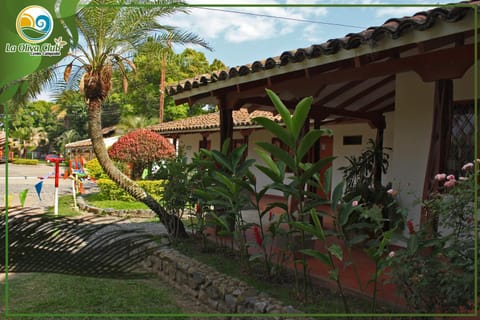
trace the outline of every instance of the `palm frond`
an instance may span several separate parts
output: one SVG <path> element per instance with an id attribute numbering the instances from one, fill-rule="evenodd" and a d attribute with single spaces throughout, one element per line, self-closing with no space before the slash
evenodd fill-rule
<path id="1" fill-rule="evenodd" d="M 31 214 L 31 208 L 14 208 L 8 218 L 8 237 L 9 241 L 8 256 L 8 270 L 15 273 L 30 272 L 45 272 L 103 277 L 136 277 L 140 272 L 139 265 L 157 246 L 151 236 L 136 229 L 127 229 L 119 227 L 112 219 L 92 216 L 83 218 L 55 218 Z M 3 247 L 0 251 L 0 271 L 5 271 L 5 240 L 6 218 L 3 210 L 0 220 L 0 227 L 2 231 L 0 235 L 0 243 Z"/>

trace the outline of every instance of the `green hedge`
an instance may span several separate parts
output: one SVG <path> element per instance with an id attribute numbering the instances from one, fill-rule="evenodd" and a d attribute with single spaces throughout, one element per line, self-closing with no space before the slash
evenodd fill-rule
<path id="1" fill-rule="evenodd" d="M 135 201 L 135 199 L 126 193 L 126 192 L 110 179 L 98 179 L 97 183 L 100 188 L 99 199 L 108 200 Z M 145 181 L 135 181 L 141 187 L 155 199 L 159 202 L 162 198 L 165 181 L 163 180 L 149 180 Z"/>
<path id="2" fill-rule="evenodd" d="M 107 175 L 103 170 L 99 163 L 97 158 L 95 158 L 85 163 L 85 168 L 90 176 L 96 179 L 108 179 Z"/>
<path id="3" fill-rule="evenodd" d="M 28 159 L 16 158 L 18 159 L 14 159 L 12 163 L 14 164 L 25 165 L 38 165 L 39 161 L 36 159 Z"/>

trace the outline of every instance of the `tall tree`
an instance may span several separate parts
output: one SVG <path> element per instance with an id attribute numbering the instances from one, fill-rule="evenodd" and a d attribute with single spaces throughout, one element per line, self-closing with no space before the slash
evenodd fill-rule
<path id="1" fill-rule="evenodd" d="M 102 167 L 109 177 L 137 200 L 143 202 L 157 214 L 160 220 L 166 227 L 169 233 L 173 235 L 186 236 L 186 230 L 177 216 L 169 214 L 163 207 L 146 192 L 119 170 L 110 159 L 103 139 L 101 123 L 101 115 L 102 103 L 107 97 L 111 89 L 112 73 L 114 64 L 124 77 L 124 84 L 127 80 L 127 68 L 137 69 L 128 57 L 152 32 L 157 33 L 157 39 L 185 44 L 190 43 L 207 46 L 202 39 L 188 32 L 182 32 L 170 26 L 163 26 L 157 22 L 160 17 L 178 12 L 186 12 L 185 3 L 181 1 L 163 0 L 148 1 L 148 6 L 142 5 L 144 1 L 92 0 L 88 5 L 81 9 L 77 15 L 77 24 L 83 41 L 79 42 L 75 52 L 72 56 L 75 60 L 80 63 L 85 72 L 80 81 L 80 87 L 83 91 L 87 102 L 88 126 L 90 136 L 95 154 Z M 74 62 L 65 69 L 65 79 L 68 80 Z M 127 2 L 130 6 L 121 6 Z"/>

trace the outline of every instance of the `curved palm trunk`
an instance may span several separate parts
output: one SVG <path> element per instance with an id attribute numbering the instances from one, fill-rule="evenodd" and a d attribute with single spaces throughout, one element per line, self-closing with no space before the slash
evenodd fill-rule
<path id="1" fill-rule="evenodd" d="M 183 237 L 187 237 L 187 233 L 181 220 L 175 215 L 168 214 L 162 206 L 146 192 L 133 181 L 121 172 L 113 163 L 109 157 L 103 138 L 101 126 L 101 99 L 91 99 L 88 103 L 88 129 L 94 151 L 97 158 L 100 164 L 109 177 L 135 199 L 144 203 L 157 214 L 160 220 L 166 227 L 170 235 Z"/>

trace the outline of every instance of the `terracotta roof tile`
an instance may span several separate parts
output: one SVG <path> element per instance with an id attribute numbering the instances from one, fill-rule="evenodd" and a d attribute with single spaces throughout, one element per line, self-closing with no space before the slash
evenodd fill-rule
<path id="1" fill-rule="evenodd" d="M 277 57 L 269 57 L 265 59 L 256 61 L 251 64 L 247 64 L 199 76 L 181 81 L 176 85 L 168 87 L 168 92 L 171 96 L 219 81 L 223 81 L 232 78 L 244 76 L 254 72 L 271 69 L 284 66 L 288 64 L 295 63 L 325 55 L 331 55 L 335 54 L 341 50 L 349 50 L 357 48 L 363 44 L 372 44 L 386 37 L 394 39 L 398 39 L 408 30 L 422 31 L 430 28 L 438 21 L 455 22 L 461 20 L 472 8 L 468 6 L 453 6 L 449 7 L 440 7 L 425 11 L 418 12 L 411 16 L 400 18 L 392 18 L 387 20 L 380 26 L 374 26 L 357 33 L 350 33 L 343 37 L 329 40 L 324 43 L 311 45 L 309 47 L 286 51 Z M 479 4 L 480 1 L 464 1 L 456 4 Z"/>
<path id="2" fill-rule="evenodd" d="M 220 119 L 219 112 L 211 113 L 168 122 L 147 127 L 149 129 L 161 134 L 181 132 L 192 132 L 208 130 L 218 130 L 220 127 Z M 276 115 L 274 116 L 272 112 L 257 110 L 249 113 L 247 109 L 242 109 L 233 111 L 233 117 L 234 127 L 254 127 L 256 126 L 252 120 L 257 117 L 267 117 L 276 122 L 280 122 L 280 116 Z"/>

